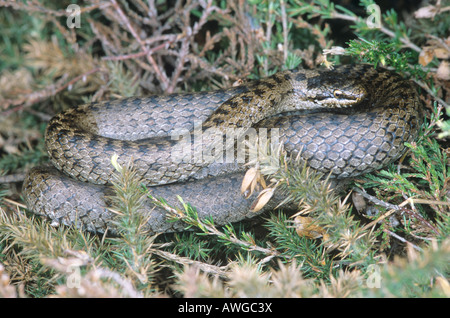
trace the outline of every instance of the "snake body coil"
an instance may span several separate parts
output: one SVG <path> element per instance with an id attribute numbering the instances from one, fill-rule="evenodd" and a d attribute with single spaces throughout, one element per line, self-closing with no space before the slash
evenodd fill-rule
<path id="1" fill-rule="evenodd" d="M 108 209 L 113 168 L 110 158 L 115 154 L 119 156 L 119 164 L 131 159 L 138 174 L 150 188 L 153 196 L 166 198 L 170 204 L 177 205 L 176 194 L 196 207 L 200 217 L 212 216 L 217 225 L 254 216 L 249 210 L 250 200 L 245 200 L 239 192 L 243 168 L 236 161 L 224 163 L 193 158 L 192 154 L 217 153 L 216 136 L 205 134 L 212 129 L 224 134 L 232 127 L 241 132 L 235 138 L 240 139 L 250 127 L 278 128 L 281 141 L 289 152 L 301 152 L 301 157 L 313 168 L 339 179 L 352 177 L 376 170 L 399 158 L 405 151 L 404 143 L 414 141 L 418 134 L 422 116 L 420 101 L 412 83 L 385 69 L 375 69 L 368 65 L 340 66 L 334 70 L 295 70 L 280 72 L 270 77 L 225 90 L 188 94 L 157 95 L 144 98 L 132 98 L 84 105 L 57 115 L 49 123 L 46 133 L 46 146 L 54 167 L 38 167 L 31 170 L 24 183 L 23 192 L 30 210 L 63 224 L 76 224 L 91 231 L 103 232 L 107 228 L 113 228 L 113 215 Z M 151 233 L 182 230 L 183 225 L 178 222 L 166 222 L 164 210 L 155 207 L 148 201 L 146 209 L 150 214 L 148 229 Z M 186 155 L 175 159 L 173 150 L 182 142 L 173 138 L 176 131 L 189 132 L 183 136 Z M 203 138 L 200 143 L 194 136 L 197 123 Z M 276 197 L 267 209 L 278 203 Z"/>

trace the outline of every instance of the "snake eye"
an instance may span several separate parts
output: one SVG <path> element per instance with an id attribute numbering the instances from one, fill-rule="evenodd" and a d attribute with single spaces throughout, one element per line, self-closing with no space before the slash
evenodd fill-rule
<path id="1" fill-rule="evenodd" d="M 341 98 L 343 96 L 343 92 L 340 90 L 334 90 L 333 94 L 335 98 Z"/>

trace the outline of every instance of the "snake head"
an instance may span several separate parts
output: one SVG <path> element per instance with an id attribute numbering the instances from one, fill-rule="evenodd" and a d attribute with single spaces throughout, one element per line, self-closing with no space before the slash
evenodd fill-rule
<path id="1" fill-rule="evenodd" d="M 345 108 L 355 106 L 359 104 L 367 95 L 366 90 L 361 86 L 352 86 L 350 87 L 343 87 L 339 88 L 335 87 L 325 87 L 314 95 L 313 100 L 319 107 L 332 108 Z"/>
<path id="2" fill-rule="evenodd" d="M 305 105 L 299 108 L 306 109 L 331 108 L 350 108 L 359 104 L 369 95 L 361 81 L 354 77 L 350 77 L 346 74 L 337 70 L 322 70 L 311 76 L 296 76 L 297 82 L 293 84 L 294 91 L 300 100 L 298 103 Z"/>

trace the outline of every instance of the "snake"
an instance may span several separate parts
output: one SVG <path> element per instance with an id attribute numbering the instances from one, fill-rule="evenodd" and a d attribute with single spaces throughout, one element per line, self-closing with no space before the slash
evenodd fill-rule
<path id="1" fill-rule="evenodd" d="M 217 226 L 250 218 L 276 207 L 286 194 L 278 193 L 257 213 L 250 211 L 256 193 L 248 198 L 241 194 L 240 187 L 246 168 L 243 161 L 236 156 L 237 148 L 248 136 L 250 132 L 270 131 L 274 140 L 276 135 L 286 151 L 297 156 L 311 168 L 336 180 L 347 180 L 382 168 L 396 160 L 407 151 L 406 143 L 413 143 L 418 137 L 423 118 L 421 102 L 413 83 L 391 70 L 366 64 L 337 66 L 333 69 L 321 68 L 305 70 L 300 68 L 278 72 L 268 77 L 244 82 L 240 85 L 211 91 L 155 95 L 89 103 L 59 113 L 49 121 L 45 134 L 45 145 L 52 164 L 31 168 L 23 183 L 23 195 L 30 211 L 50 219 L 54 225 L 62 224 L 75 226 L 93 232 L 114 234 L 117 230 L 116 213 L 111 211 L 115 170 L 111 160 L 114 155 L 122 166 L 131 161 L 136 175 L 155 198 L 163 198 L 173 207 L 183 207 L 179 197 L 194 207 L 200 219 L 211 218 Z M 180 221 L 169 221 L 167 211 L 147 197 L 142 204 L 142 211 L 147 217 L 144 229 L 150 234 L 183 231 L 187 226 Z M 234 132 L 233 138 L 225 138 L 229 132 Z"/>

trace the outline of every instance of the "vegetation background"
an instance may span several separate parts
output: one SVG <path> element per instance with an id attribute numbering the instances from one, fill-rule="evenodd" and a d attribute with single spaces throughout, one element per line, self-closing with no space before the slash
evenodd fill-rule
<path id="1" fill-rule="evenodd" d="M 258 0 L 242 1 L 120 0 L 58 1 L 50 0 L 0 1 L 0 174 L 14 181 L 2 186 L 0 194 L 0 296 L 9 297 L 317 297 L 450 297 L 449 161 L 448 157 L 450 125 L 445 113 L 449 111 L 450 75 L 450 3 L 446 1 L 363 1 L 290 0 L 270 1 Z M 47 121 L 56 113 L 81 103 L 148 94 L 206 90 L 228 87 L 237 82 L 267 76 L 280 70 L 298 67 L 310 68 L 361 62 L 384 66 L 395 70 L 416 83 L 427 112 L 427 119 L 420 137 L 403 159 L 381 171 L 354 181 L 351 197 L 331 193 L 315 172 L 296 167 L 290 159 L 282 155 L 277 159 L 287 164 L 281 171 L 270 171 L 270 177 L 279 181 L 278 191 L 285 191 L 311 219 L 300 217 L 293 219 L 287 211 L 279 210 L 250 222 L 220 227 L 196 217 L 194 208 L 186 205 L 184 211 L 173 211 L 197 231 L 148 237 L 140 228 L 143 219 L 134 213 L 136 206 L 125 198 L 142 195 L 132 177 L 132 169 L 125 168 L 120 175 L 121 183 L 116 187 L 117 205 L 123 213 L 118 222 L 121 234 L 117 237 L 104 237 L 67 227 L 55 227 L 29 213 L 20 198 L 20 182 L 28 168 L 48 160 L 43 141 L 43 134 Z M 314 227 L 305 232 L 300 230 L 312 220 Z"/>

